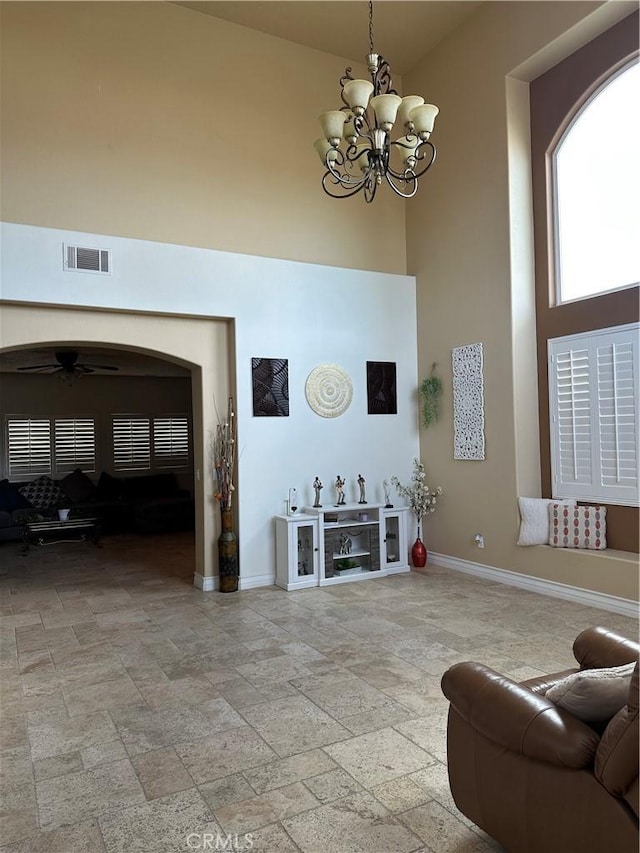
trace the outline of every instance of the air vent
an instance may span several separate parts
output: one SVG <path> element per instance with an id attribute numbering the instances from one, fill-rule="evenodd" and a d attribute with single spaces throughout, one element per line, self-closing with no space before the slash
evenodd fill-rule
<path id="1" fill-rule="evenodd" d="M 67 244 L 63 244 L 63 251 L 64 267 L 65 271 L 90 272 L 104 274 L 109 274 L 111 267 L 111 254 L 110 250 L 97 248 L 76 246 Z"/>

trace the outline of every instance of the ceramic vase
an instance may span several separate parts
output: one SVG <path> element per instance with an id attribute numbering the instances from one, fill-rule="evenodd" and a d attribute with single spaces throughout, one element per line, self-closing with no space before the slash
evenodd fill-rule
<path id="1" fill-rule="evenodd" d="M 239 571 L 238 566 L 238 539 L 233 529 L 233 513 L 231 509 L 221 509 L 221 525 L 222 531 L 218 539 L 219 573 L 219 590 L 224 593 L 237 591 Z"/>
<path id="2" fill-rule="evenodd" d="M 412 547 L 411 554 L 413 566 L 416 568 L 422 568 L 426 566 L 428 556 L 426 547 L 420 537 L 420 526 L 418 526 L 418 534 L 415 542 Z"/>

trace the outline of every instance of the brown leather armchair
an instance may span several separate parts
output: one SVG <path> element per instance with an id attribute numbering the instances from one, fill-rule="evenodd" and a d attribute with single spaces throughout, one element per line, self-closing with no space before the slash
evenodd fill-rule
<path id="1" fill-rule="evenodd" d="M 459 810 L 512 853 L 639 853 L 638 823 L 638 663 L 632 677 L 628 702 L 609 722 L 596 726 L 587 724 L 551 702 L 542 693 L 576 669 L 518 683 L 479 663 L 465 662 L 451 667 L 442 678 L 442 690 L 450 702 L 447 739 L 449 780 L 453 797 Z M 572 647 L 581 670 L 618 666 L 638 660 L 640 645 L 603 628 L 591 628 L 579 634 Z"/>

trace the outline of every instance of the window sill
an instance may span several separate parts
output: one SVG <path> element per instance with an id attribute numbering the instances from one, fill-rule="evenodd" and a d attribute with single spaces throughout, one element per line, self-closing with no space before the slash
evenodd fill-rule
<path id="1" fill-rule="evenodd" d="M 595 557 L 626 562 L 637 567 L 640 559 L 640 555 L 634 552 L 625 551 L 609 548 L 602 550 L 597 550 L 555 547 L 548 545 L 538 545 L 533 547 L 545 549 L 555 552 L 569 552 L 575 555 L 584 555 L 590 557 Z"/>

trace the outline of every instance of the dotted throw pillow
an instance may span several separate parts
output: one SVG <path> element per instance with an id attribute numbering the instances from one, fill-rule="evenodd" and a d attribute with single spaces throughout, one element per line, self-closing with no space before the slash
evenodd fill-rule
<path id="1" fill-rule="evenodd" d="M 37 509 L 45 509 L 54 508 L 63 504 L 67 499 L 59 485 L 49 477 L 43 476 L 26 484 L 19 489 L 20 494 L 29 502 L 31 506 Z"/>
<path id="2" fill-rule="evenodd" d="M 580 506 L 572 507 L 553 502 L 549 507 L 549 545 L 556 547 L 596 550 L 606 550 L 606 507 L 600 506 Z"/>

